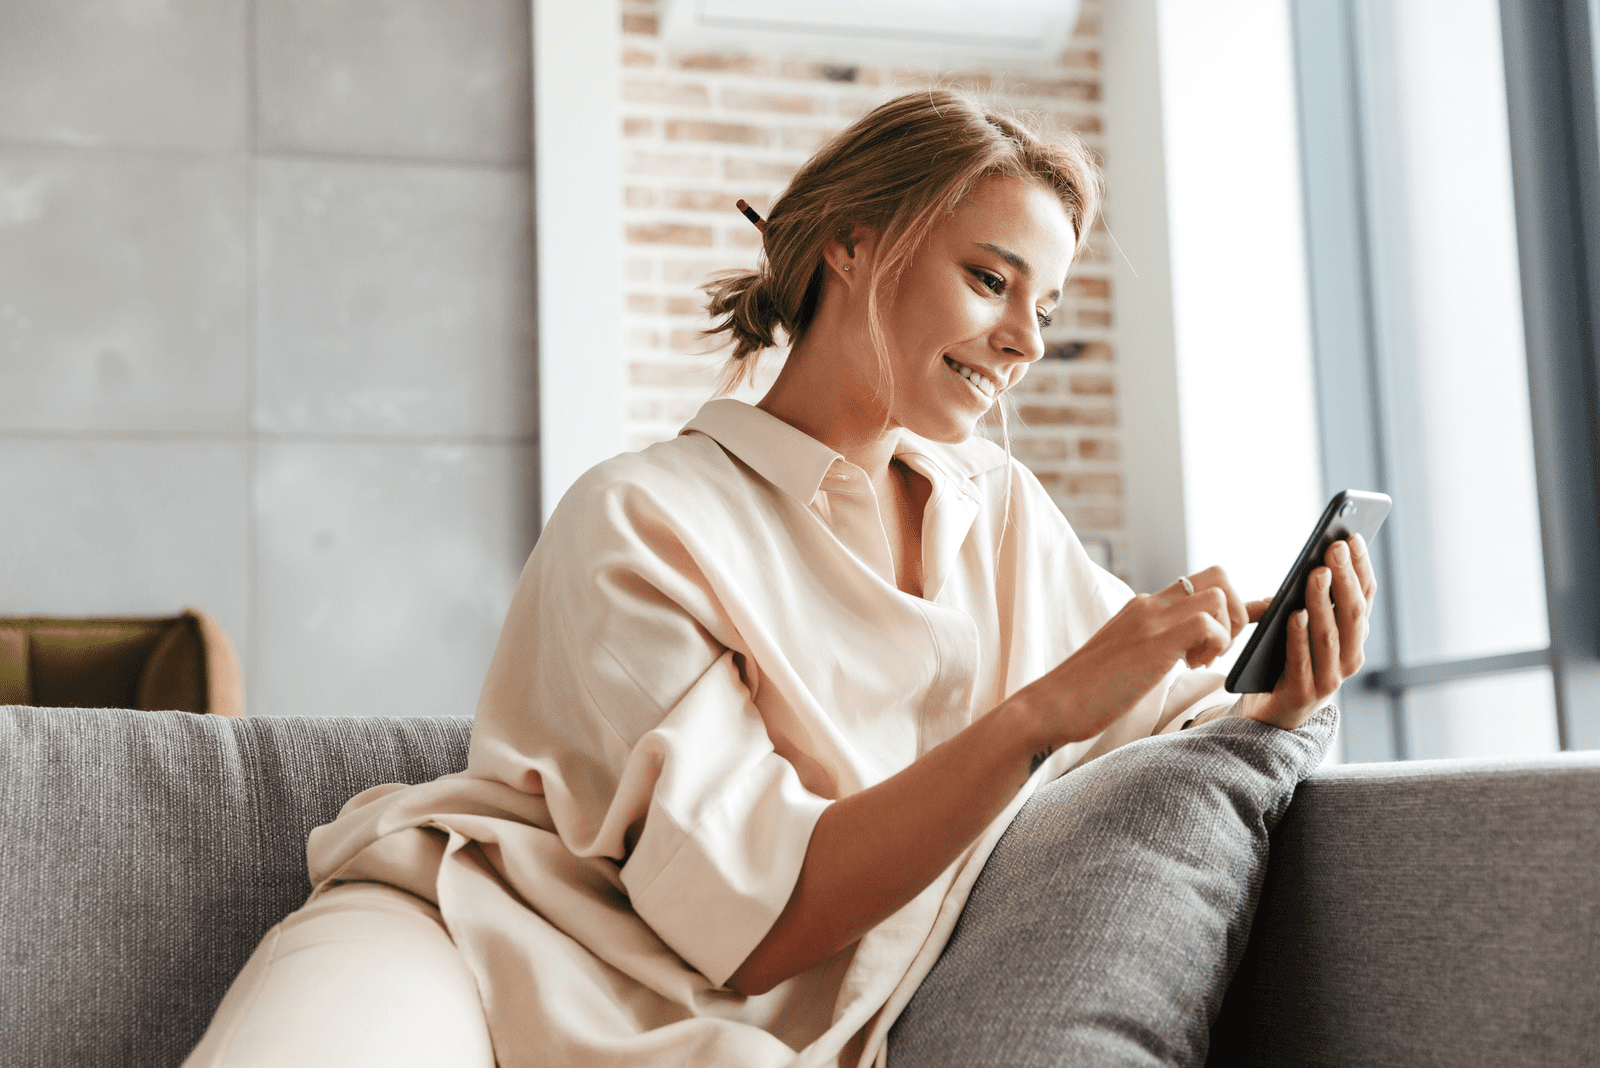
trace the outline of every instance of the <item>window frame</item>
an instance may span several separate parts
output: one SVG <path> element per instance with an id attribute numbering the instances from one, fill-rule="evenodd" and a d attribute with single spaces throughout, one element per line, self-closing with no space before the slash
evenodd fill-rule
<path id="1" fill-rule="evenodd" d="M 1389 577 L 1405 563 L 1392 524 L 1378 535 L 1373 556 L 1385 591 L 1373 620 L 1366 668 L 1343 688 L 1347 760 L 1404 759 L 1408 756 L 1402 697 L 1411 688 L 1538 667 L 1551 670 L 1561 749 L 1600 748 L 1600 335 L 1600 95 L 1595 76 L 1600 0 L 1500 0 L 1513 190 L 1550 644 L 1542 649 L 1423 663 L 1407 662 L 1396 641 L 1404 608 Z M 1378 327 L 1371 229 L 1374 217 L 1367 180 L 1368 123 L 1356 0 L 1290 0 L 1299 112 L 1314 364 L 1325 489 L 1393 487 L 1392 441 L 1384 392 L 1388 366 Z"/>

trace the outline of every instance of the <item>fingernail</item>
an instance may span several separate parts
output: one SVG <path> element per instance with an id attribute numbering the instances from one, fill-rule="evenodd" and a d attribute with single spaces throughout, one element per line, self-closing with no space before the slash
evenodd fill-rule
<path id="1" fill-rule="evenodd" d="M 1327 588 L 1331 583 L 1331 570 L 1325 567 L 1317 570 L 1317 581 L 1320 588 Z"/>
<path id="2" fill-rule="evenodd" d="M 1349 550 L 1344 541 L 1335 543 L 1333 555 L 1335 563 L 1341 565 L 1347 563 L 1350 555 Z"/>

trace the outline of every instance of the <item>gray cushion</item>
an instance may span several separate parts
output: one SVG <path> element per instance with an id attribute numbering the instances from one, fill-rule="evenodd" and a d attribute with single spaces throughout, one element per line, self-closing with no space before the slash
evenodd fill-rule
<path id="1" fill-rule="evenodd" d="M 0 707 L 0 991 L 0 1029 L 7 1064 L 34 1066 L 177 1065 L 194 1045 L 230 982 L 267 929 L 302 902 L 309 892 L 303 844 L 311 827 L 329 821 L 348 797 L 380 782 L 422 782 L 465 767 L 470 719 L 221 718 L 186 713 Z"/>
<path id="2" fill-rule="evenodd" d="M 1236 718 L 1129 744 L 1043 787 L 1020 812 L 991 855 L 944 953 L 891 1033 L 891 1068 L 1077 1065 L 1202 1065 L 1227 983 L 1245 948 L 1265 866 L 1271 828 L 1288 807 L 1297 784 L 1319 765 L 1336 729 L 1337 713 L 1327 708 L 1295 732 Z"/>
<path id="3" fill-rule="evenodd" d="M 1289 1068 L 1329 1064 L 1402 1067 L 1479 1065 L 1574 1068 L 1600 1062 L 1600 753 L 1588 752 L 1517 761 L 1437 761 L 1328 768 L 1304 784 L 1273 838 L 1273 856 L 1249 949 L 1214 1032 L 1213 1064 Z"/>

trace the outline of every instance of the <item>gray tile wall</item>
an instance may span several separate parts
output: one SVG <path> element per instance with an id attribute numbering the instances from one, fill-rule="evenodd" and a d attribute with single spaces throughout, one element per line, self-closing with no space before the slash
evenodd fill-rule
<path id="1" fill-rule="evenodd" d="M 519 570 L 536 534 L 537 435 L 533 351 L 528 4 L 516 0 L 5 0 L 0 18 L 0 614 L 157 614 L 196 604 L 217 614 L 240 646 L 253 714 L 469 714 Z"/>

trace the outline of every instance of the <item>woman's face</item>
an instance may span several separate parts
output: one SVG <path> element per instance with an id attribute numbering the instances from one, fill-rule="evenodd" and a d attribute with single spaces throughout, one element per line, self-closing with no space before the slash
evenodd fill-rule
<path id="1" fill-rule="evenodd" d="M 893 376 L 892 422 L 928 439 L 946 442 L 965 441 L 1001 391 L 1020 382 L 1028 366 L 1044 354 L 1040 332 L 1059 303 L 1076 243 L 1071 223 L 1056 197 L 1039 184 L 1009 177 L 989 177 L 974 188 L 953 213 L 939 221 L 908 266 L 885 317 Z"/>

